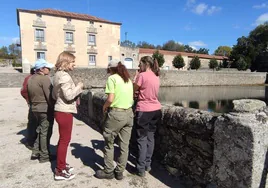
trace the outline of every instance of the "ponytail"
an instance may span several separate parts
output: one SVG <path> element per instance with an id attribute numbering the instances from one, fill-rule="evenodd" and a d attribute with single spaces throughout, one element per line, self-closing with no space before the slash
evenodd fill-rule
<path id="1" fill-rule="evenodd" d="M 154 58 L 152 69 L 152 71 L 156 74 L 154 75 L 159 76 L 160 75 L 160 71 L 158 62 L 156 58 Z"/>

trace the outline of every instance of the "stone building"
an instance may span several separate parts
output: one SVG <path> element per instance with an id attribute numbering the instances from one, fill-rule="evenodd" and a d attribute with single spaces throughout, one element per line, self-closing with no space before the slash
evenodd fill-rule
<path id="1" fill-rule="evenodd" d="M 165 62 L 163 66 L 163 69 L 172 70 L 177 68 L 173 67 L 172 62 L 175 56 L 180 54 L 184 60 L 185 64 L 185 66 L 181 69 L 183 70 L 187 70 L 189 67 L 190 61 L 196 56 L 198 56 L 200 58 L 201 64 L 201 69 L 205 69 L 209 68 L 209 61 L 214 58 L 220 63 L 221 62 L 225 59 L 227 59 L 227 57 L 221 56 L 210 55 L 182 52 L 169 51 L 163 50 L 159 50 L 160 53 L 164 55 Z M 151 49 L 139 48 L 139 59 L 143 56 L 152 56 L 152 54 L 157 50 L 155 49 Z"/>
<path id="2" fill-rule="evenodd" d="M 68 51 L 72 53 L 76 56 L 76 63 L 78 67 L 107 67 L 108 61 L 113 58 L 120 59 L 120 31 L 121 23 L 113 22 L 93 16 L 85 14 L 81 14 L 51 9 L 31 10 L 17 9 L 17 21 L 20 32 L 20 41 L 22 52 L 22 57 L 23 61 L 28 61 L 31 63 L 35 62 L 38 58 L 43 58 L 52 63 L 56 63 L 57 55 L 63 51 Z"/>
<path id="3" fill-rule="evenodd" d="M 121 62 L 123 62 L 126 67 L 126 68 L 130 69 L 137 68 L 139 63 L 139 48 L 123 47 L 122 45 L 120 48 L 120 58 Z"/>

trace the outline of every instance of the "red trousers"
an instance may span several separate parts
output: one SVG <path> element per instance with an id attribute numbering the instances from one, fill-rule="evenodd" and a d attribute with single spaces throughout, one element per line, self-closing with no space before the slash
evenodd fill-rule
<path id="1" fill-rule="evenodd" d="M 60 171 L 64 170 L 66 167 L 66 161 L 67 149 L 71 139 L 71 136 L 73 124 L 73 115 L 70 113 L 60 112 L 56 112 L 54 113 L 57 124 L 58 122 L 59 128 L 59 138 L 57 150 L 57 169 Z"/>

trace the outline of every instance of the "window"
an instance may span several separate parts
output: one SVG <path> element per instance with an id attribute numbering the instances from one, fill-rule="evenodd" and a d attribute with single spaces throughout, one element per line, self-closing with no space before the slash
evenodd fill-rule
<path id="1" fill-rule="evenodd" d="M 89 34 L 88 37 L 88 45 L 94 45 L 95 47 L 96 43 L 96 36 L 94 35 Z"/>
<path id="2" fill-rule="evenodd" d="M 94 65 L 95 67 L 96 63 L 96 56 L 94 55 L 89 55 L 89 65 Z"/>
<path id="3" fill-rule="evenodd" d="M 71 32 L 66 32 L 65 35 L 65 43 L 69 44 L 73 44 L 74 42 L 73 37 L 73 33 Z"/>
<path id="4" fill-rule="evenodd" d="M 36 14 L 37 17 L 40 18 L 43 16 L 40 14 Z"/>
<path id="5" fill-rule="evenodd" d="M 92 21 L 88 22 L 92 25 L 95 23 Z"/>
<path id="6" fill-rule="evenodd" d="M 37 52 L 37 59 L 45 59 L 45 52 Z"/>
<path id="7" fill-rule="evenodd" d="M 44 29 L 36 29 L 35 32 L 35 41 L 44 42 L 45 41 L 44 34 Z"/>
<path id="8" fill-rule="evenodd" d="M 112 56 L 108 56 L 108 62 L 112 60 Z"/>
<path id="9" fill-rule="evenodd" d="M 71 18 L 67 18 L 67 21 L 70 22 L 71 20 Z"/>

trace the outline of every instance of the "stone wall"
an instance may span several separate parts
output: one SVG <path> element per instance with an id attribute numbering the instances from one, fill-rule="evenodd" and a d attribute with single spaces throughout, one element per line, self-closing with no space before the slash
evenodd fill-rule
<path id="1" fill-rule="evenodd" d="M 207 71 L 209 72 L 201 71 L 180 71 L 162 70 L 160 77 L 161 82 L 161 86 L 165 87 L 172 86 L 172 87 L 177 86 L 183 86 L 218 85 L 245 85 L 264 84 L 266 79 L 266 73 L 261 73 L 239 72 L 215 72 Z M 80 81 L 84 82 L 84 83 L 87 88 L 94 87 L 104 87 L 108 76 L 105 69 L 85 69 L 87 68 L 82 69 L 77 68 L 72 73 L 73 77 L 76 82 Z M 132 78 L 135 74 L 135 70 L 129 70 Z"/>
<path id="2" fill-rule="evenodd" d="M 12 67 L 12 65 L 13 59 L 0 59 L 0 67 Z"/>
<path id="3" fill-rule="evenodd" d="M 222 115 L 194 109 L 171 106 L 162 106 L 163 115 L 162 122 L 157 131 L 156 136 L 155 156 L 159 158 L 171 174 L 189 178 L 196 184 L 202 187 L 208 187 L 229 188 L 234 187 L 238 188 L 243 187 L 254 188 L 258 187 L 262 188 L 266 188 L 266 182 L 268 162 L 268 156 L 267 152 L 268 140 L 267 136 L 268 132 L 268 110 L 263 102 L 256 100 L 241 100 L 234 102 L 234 112 Z M 78 108 L 78 115 L 81 119 L 90 124 L 93 122 L 102 130 L 103 117 L 102 108 L 107 96 L 100 90 L 97 91 L 85 92 L 81 95 L 81 102 Z"/>
<path id="4" fill-rule="evenodd" d="M 227 72 L 195 71 L 180 71 L 162 70 L 160 76 L 161 86 L 164 87 L 187 86 L 219 85 L 247 85 L 264 84 L 266 80 L 266 73 L 235 72 Z M 84 82 L 85 88 L 103 88 L 109 75 L 107 74 L 106 69 L 77 68 L 70 73 L 76 83 L 80 81 Z M 6 81 L 11 80 L 15 82 L 14 84 L 6 84 L 6 87 L 20 87 L 23 80 L 19 79 L 28 74 L 4 74 L 0 73 L 1 78 L 0 80 L 2 85 L 4 85 Z M 136 70 L 129 70 L 131 77 L 133 78 Z M 52 75 L 53 77 L 53 70 Z M 19 83 L 19 85 L 16 84 Z"/>
<path id="5" fill-rule="evenodd" d="M 213 168 L 213 155 L 214 141 L 213 137 L 214 127 L 214 123 L 217 117 L 217 114 L 207 112 L 194 109 L 171 106 L 163 106 L 162 109 L 163 114 L 161 126 L 158 127 L 158 131 L 156 137 L 156 144 L 155 148 L 159 157 L 167 167 L 172 175 L 188 177 L 199 184 L 206 185 L 213 181 L 212 166 Z"/>
<path id="6" fill-rule="evenodd" d="M 234 102 L 234 112 L 220 116 L 215 123 L 214 138 L 214 181 L 222 188 L 228 188 L 233 187 L 238 188 L 242 188 L 246 187 L 251 188 L 263 188 L 268 187 L 267 171 L 268 165 L 268 155 L 267 151 L 268 145 L 268 109 L 263 101 L 253 100 L 238 100 Z"/>
<path id="7" fill-rule="evenodd" d="M 0 83 L 0 88 L 19 87 L 19 88 L 21 87 L 25 77 L 30 74 L 16 73 L 0 73 L 0 78 L 1 76 Z"/>

